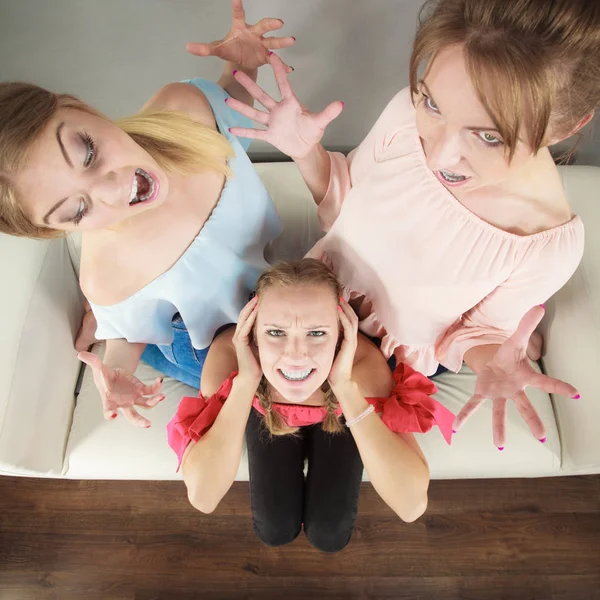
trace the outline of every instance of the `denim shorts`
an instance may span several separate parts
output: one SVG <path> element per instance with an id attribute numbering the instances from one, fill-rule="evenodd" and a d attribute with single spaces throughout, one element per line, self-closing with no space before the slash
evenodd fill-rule
<path id="1" fill-rule="evenodd" d="M 172 319 L 173 339 L 171 344 L 161 345 L 148 344 L 141 357 L 142 361 L 157 370 L 194 388 L 199 389 L 202 370 L 209 348 L 198 350 L 193 347 L 186 326 L 178 312 Z"/>

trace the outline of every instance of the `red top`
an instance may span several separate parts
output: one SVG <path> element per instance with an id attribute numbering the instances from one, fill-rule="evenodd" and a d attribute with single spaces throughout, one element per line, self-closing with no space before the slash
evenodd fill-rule
<path id="1" fill-rule="evenodd" d="M 432 397 L 438 390 L 434 383 L 426 377 L 405 364 L 400 363 L 393 373 L 395 384 L 389 397 L 383 398 L 365 398 L 375 409 L 389 429 L 397 433 L 426 433 L 435 425 L 439 427 L 448 444 L 451 444 L 452 428 L 455 415 Z M 197 442 L 212 426 L 231 391 L 233 381 L 238 372 L 233 372 L 223 383 L 218 391 L 206 400 L 201 394 L 197 397 L 183 397 L 175 415 L 167 426 L 168 442 L 177 455 L 179 460 L 177 469 L 179 470 L 184 452 L 191 441 Z M 272 410 L 277 412 L 289 427 L 302 427 L 322 422 L 326 418 L 327 410 L 324 406 L 314 406 L 278 403 L 272 403 Z M 266 411 L 260 405 L 256 396 L 253 401 L 253 407 L 264 416 Z M 343 413 L 339 406 L 334 413 L 339 416 Z"/>

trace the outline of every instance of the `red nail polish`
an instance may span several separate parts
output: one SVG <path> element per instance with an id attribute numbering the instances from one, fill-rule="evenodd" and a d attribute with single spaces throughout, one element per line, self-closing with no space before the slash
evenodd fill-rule
<path id="1" fill-rule="evenodd" d="M 577 396 L 573 396 L 573 399 L 579 399 L 581 398 L 580 394 L 575 395 Z"/>
<path id="2" fill-rule="evenodd" d="M 118 416 L 117 413 L 113 413 L 111 416 L 111 419 L 115 419 Z"/>
<path id="3" fill-rule="evenodd" d="M 498 447 L 499 452 L 500 451 L 503 451 L 504 449 L 504 447 Z"/>
<path id="4" fill-rule="evenodd" d="M 540 305 L 544 310 L 546 309 L 546 305 L 544 304 L 540 304 Z"/>
<path id="5" fill-rule="evenodd" d="M 269 51 L 268 55 L 269 54 L 270 57 L 273 53 L 272 51 Z"/>
<path id="6" fill-rule="evenodd" d="M 546 443 L 547 439 L 548 438 L 544 437 L 538 440 L 543 444 Z"/>
<path id="7" fill-rule="evenodd" d="M 235 75 L 238 71 L 237 69 L 234 69 L 232 73 L 233 75 L 234 77 Z"/>
<path id="8" fill-rule="evenodd" d="M 345 104 L 342 100 L 341 103 L 343 108 L 345 105 Z"/>

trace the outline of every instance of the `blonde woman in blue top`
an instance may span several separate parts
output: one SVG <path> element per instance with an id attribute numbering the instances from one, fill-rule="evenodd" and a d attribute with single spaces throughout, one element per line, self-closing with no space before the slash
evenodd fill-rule
<path id="1" fill-rule="evenodd" d="M 133 374 L 141 358 L 163 372 L 198 388 L 201 370 L 209 345 L 220 328 L 236 321 L 259 275 L 266 267 L 264 247 L 281 233 L 281 226 L 274 206 L 246 154 L 247 143 L 227 131 L 244 120 L 225 104 L 229 96 L 252 105 L 252 99 L 232 76 L 237 68 L 256 79 L 257 67 L 267 63 L 270 50 L 293 45 L 294 37 L 263 37 L 284 24 L 278 19 L 264 19 L 252 27 L 246 23 L 241 0 L 233 0 L 233 25 L 225 39 L 209 44 L 189 44 L 188 51 L 201 56 L 215 55 L 227 62 L 218 84 L 199 79 L 165 85 L 146 104 L 140 113 L 114 123 L 73 96 L 52 93 L 30 84 L 0 83 L 0 232 L 34 238 L 50 238 L 82 230 L 81 285 L 98 322 L 97 337 L 108 341 L 103 362 L 92 353 L 80 352 L 80 359 L 92 367 L 106 418 L 114 418 L 120 413 L 137 426 L 149 427 L 151 422 L 137 412 L 136 407 L 153 407 L 164 397 L 160 393 L 162 379 L 145 386 Z"/>

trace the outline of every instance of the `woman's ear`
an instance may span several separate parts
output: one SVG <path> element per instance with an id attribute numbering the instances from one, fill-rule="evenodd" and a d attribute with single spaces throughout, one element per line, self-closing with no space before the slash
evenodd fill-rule
<path id="1" fill-rule="evenodd" d="M 576 134 L 592 120 L 596 112 L 592 111 L 592 112 L 583 117 L 574 127 L 567 135 L 559 138 L 553 138 L 548 145 L 553 145 L 565 140 Z"/>

